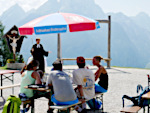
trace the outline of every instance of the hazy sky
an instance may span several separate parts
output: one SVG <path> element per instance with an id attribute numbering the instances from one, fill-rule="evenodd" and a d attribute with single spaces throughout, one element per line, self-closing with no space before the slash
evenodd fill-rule
<path id="1" fill-rule="evenodd" d="M 0 15 L 6 10 L 12 6 L 13 5 L 17 3 L 26 11 L 28 11 L 34 8 L 36 9 L 37 8 L 41 5 L 47 1 L 49 0 L 0 0 Z"/>
<path id="2" fill-rule="evenodd" d="M 105 13 L 112 12 L 123 12 L 125 15 L 130 16 L 134 16 L 136 15 L 140 12 L 144 12 L 148 14 L 150 17 L 150 0 L 95 0 L 100 6 Z"/>
<path id="3" fill-rule="evenodd" d="M 134 16 L 140 12 L 144 12 L 150 15 L 150 0 L 95 0 L 97 4 L 99 4 L 102 9 L 105 13 L 110 12 L 123 12 L 125 15 L 130 16 Z M 0 0 L 0 15 L 6 10 L 10 7 L 16 3 L 17 3 L 26 11 L 27 11 L 33 8 L 37 8 L 41 5 L 47 1 L 48 0 Z"/>

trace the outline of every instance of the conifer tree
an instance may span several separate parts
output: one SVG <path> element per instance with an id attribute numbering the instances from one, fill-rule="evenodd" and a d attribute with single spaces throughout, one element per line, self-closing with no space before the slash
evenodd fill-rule
<path id="1" fill-rule="evenodd" d="M 9 50 L 6 39 L 7 38 L 3 37 L 4 33 L 2 32 L 4 32 L 4 28 L 5 28 L 1 22 L 0 23 L 0 66 L 4 66 L 6 63 L 7 59 L 11 59 L 12 57 L 12 55 L 9 51 Z"/>

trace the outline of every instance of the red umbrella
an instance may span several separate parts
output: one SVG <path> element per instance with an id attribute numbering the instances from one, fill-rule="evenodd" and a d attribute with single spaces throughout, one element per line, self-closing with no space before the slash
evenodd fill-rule
<path id="1" fill-rule="evenodd" d="M 27 23 L 20 27 L 19 26 L 19 31 L 20 35 L 32 35 L 34 32 L 36 35 L 43 34 L 58 33 L 58 52 L 57 56 L 60 60 L 61 56 L 60 38 L 60 33 L 70 32 L 74 32 L 90 30 L 94 30 L 100 28 L 99 23 L 99 22 L 94 20 L 80 15 L 69 13 L 54 13 L 52 14 L 46 15 L 35 19 Z"/>

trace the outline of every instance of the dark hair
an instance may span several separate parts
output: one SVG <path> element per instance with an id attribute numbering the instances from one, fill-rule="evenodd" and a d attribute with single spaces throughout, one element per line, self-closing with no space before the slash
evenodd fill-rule
<path id="1" fill-rule="evenodd" d="M 36 38 L 36 42 L 38 40 L 40 40 L 40 38 Z"/>
<path id="2" fill-rule="evenodd" d="M 85 67 L 85 63 L 77 63 L 78 67 L 80 68 L 84 68 Z"/>
<path id="3" fill-rule="evenodd" d="M 56 70 L 62 70 L 62 62 L 60 60 L 56 60 L 52 65 L 53 65 L 55 71 Z"/>
<path id="4" fill-rule="evenodd" d="M 100 56 L 95 56 L 94 58 L 100 62 L 102 60 L 100 59 L 104 59 Z"/>
<path id="5" fill-rule="evenodd" d="M 37 60 L 33 60 L 27 65 L 26 70 L 34 69 L 33 68 L 33 67 L 38 66 L 39 66 L 39 62 Z"/>

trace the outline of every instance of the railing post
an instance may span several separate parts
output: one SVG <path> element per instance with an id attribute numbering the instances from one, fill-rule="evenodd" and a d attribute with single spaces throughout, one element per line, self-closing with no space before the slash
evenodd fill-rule
<path id="1" fill-rule="evenodd" d="M 108 58 L 111 59 L 111 16 L 108 16 L 108 21 L 109 19 L 108 26 Z M 107 63 L 107 68 L 110 68 L 110 64 L 111 60 L 108 60 Z"/>

